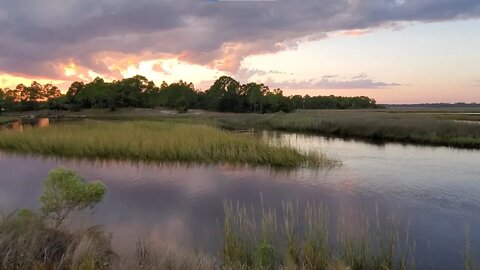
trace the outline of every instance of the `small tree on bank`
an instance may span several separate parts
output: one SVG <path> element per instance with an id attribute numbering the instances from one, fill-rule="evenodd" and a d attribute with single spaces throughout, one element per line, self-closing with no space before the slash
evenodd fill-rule
<path id="1" fill-rule="evenodd" d="M 81 211 L 87 209 L 91 209 L 102 200 L 106 192 L 106 188 L 102 182 L 92 182 L 88 183 L 77 174 L 76 172 L 62 168 L 58 168 L 50 172 L 45 182 L 44 191 L 40 198 L 42 204 L 41 211 L 48 219 L 51 219 L 53 226 L 58 229 L 72 211 Z"/>

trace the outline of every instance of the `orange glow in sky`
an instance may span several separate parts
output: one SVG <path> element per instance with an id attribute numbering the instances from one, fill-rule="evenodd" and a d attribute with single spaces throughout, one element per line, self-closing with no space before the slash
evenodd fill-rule
<path id="1" fill-rule="evenodd" d="M 424 24 L 413 24 L 400 29 L 357 29 L 332 33 L 325 39 L 299 42 L 296 46 L 275 52 L 248 55 L 252 48 L 241 44 L 227 44 L 219 52 L 219 56 L 215 61 L 202 64 L 194 64 L 190 61 L 202 56 L 182 52 L 178 55 L 164 55 L 142 52 L 137 55 L 111 52 L 97 53 L 95 61 L 108 67 L 104 72 L 98 73 L 84 67 L 70 59 L 65 63 L 57 64 L 63 72 L 62 78 L 44 78 L 0 73 L 0 88 L 13 87 L 20 83 L 29 84 L 34 80 L 43 84 L 52 83 L 65 92 L 73 81 L 79 80 L 89 82 L 99 75 L 108 81 L 141 74 L 159 85 L 164 81 L 170 83 L 180 80 L 193 82 L 197 89 L 206 90 L 216 78 L 225 75 L 231 76 L 243 83 L 254 81 L 282 88 L 287 95 L 334 95 L 355 96 L 364 95 L 375 98 L 380 103 L 466 102 L 480 102 L 480 49 L 480 20 Z M 247 54 L 245 58 L 237 59 L 243 53 Z M 234 66 L 239 61 L 240 67 Z"/>

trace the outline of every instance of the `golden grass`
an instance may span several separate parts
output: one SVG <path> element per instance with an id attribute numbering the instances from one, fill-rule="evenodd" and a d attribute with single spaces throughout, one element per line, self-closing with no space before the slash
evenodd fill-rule
<path id="1" fill-rule="evenodd" d="M 48 128 L 33 128 L 22 131 L 8 130 L 0 133 L 0 148 L 17 152 L 76 157 L 144 161 L 169 162 L 187 162 L 265 165 L 293 167 L 300 166 L 328 166 L 335 165 L 334 161 L 319 153 L 302 153 L 290 147 L 282 145 L 271 145 L 258 139 L 223 131 L 214 127 L 203 125 L 146 121 L 136 121 L 119 123 L 95 121 L 87 121 L 79 123 L 54 125 Z"/>

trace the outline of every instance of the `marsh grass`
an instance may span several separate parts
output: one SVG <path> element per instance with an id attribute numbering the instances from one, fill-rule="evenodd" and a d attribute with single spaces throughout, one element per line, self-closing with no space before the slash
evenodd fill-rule
<path id="1" fill-rule="evenodd" d="M 0 218 L 0 269 L 15 269 L 19 270 L 42 269 L 62 270 L 65 269 L 80 269 L 84 270 L 97 269 L 110 269 L 115 268 L 117 258 L 110 245 L 110 240 L 99 227 L 93 227 L 73 232 L 51 228 L 43 221 L 41 217 L 27 210 L 23 210 Z"/>
<path id="2" fill-rule="evenodd" d="M 140 110 L 122 109 L 116 112 L 110 112 L 103 110 L 88 110 L 81 112 L 81 115 L 91 119 L 134 121 L 143 120 L 150 120 L 181 123 L 201 123 L 234 130 L 243 129 L 267 129 L 284 131 L 312 133 L 321 135 L 360 139 L 369 141 L 380 142 L 387 141 L 420 144 L 448 146 L 466 148 L 480 148 L 480 127 L 478 123 L 480 116 L 471 112 L 478 112 L 478 108 L 473 109 L 466 108 L 455 110 L 427 110 L 411 109 L 369 110 L 299 110 L 293 113 L 257 114 L 245 114 L 219 113 L 200 111 L 184 114 L 164 114 L 161 110 Z M 78 113 L 69 112 L 51 116 L 58 117 L 79 117 Z"/>
<path id="3" fill-rule="evenodd" d="M 154 248 L 148 239 L 138 239 L 136 246 L 136 251 L 135 266 L 127 265 L 124 269 L 137 269 L 160 270 L 168 269 L 175 270 L 209 270 L 216 269 L 215 262 L 205 255 L 199 254 L 188 254 L 186 255 L 182 252 L 163 249 L 157 250 L 159 249 Z"/>
<path id="4" fill-rule="evenodd" d="M 54 125 L 48 128 L 33 128 L 22 131 L 8 130 L 0 133 L 0 148 L 23 153 L 34 153 L 72 157 L 93 158 L 140 161 L 173 162 L 220 163 L 233 164 L 267 165 L 286 167 L 309 166 L 307 167 L 334 166 L 337 162 L 317 152 L 300 152 L 291 147 L 283 145 L 271 145 L 258 139 L 221 130 L 211 126 L 180 123 L 145 121 L 119 122 L 85 121 L 86 122 Z"/>
<path id="5" fill-rule="evenodd" d="M 329 214 L 326 208 L 321 205 L 307 204 L 303 216 L 299 210 L 298 204 L 283 203 L 282 212 L 277 214 L 274 210 L 266 209 L 262 206 L 260 210 L 253 208 L 249 209 L 237 203 L 225 202 L 225 213 L 223 247 L 221 258 L 224 269 L 299 269 L 312 270 L 333 269 L 372 270 L 397 269 L 414 269 L 414 262 L 410 253 L 408 241 L 401 244 L 397 228 L 394 222 L 386 228 L 380 227 L 380 222 L 376 222 L 375 228 L 371 228 L 367 219 L 362 233 L 357 233 L 362 228 L 356 228 L 354 235 L 343 230 L 338 230 L 337 243 L 332 242 L 329 227 Z"/>
<path id="6" fill-rule="evenodd" d="M 401 238 L 398 229 L 398 224 L 395 220 L 390 224 L 381 224 L 378 219 L 373 222 L 366 219 L 362 226 L 351 220 L 339 220 L 340 228 L 333 236 L 328 224 L 332 224 L 328 210 L 320 204 L 308 204 L 304 207 L 290 202 L 284 203 L 282 209 L 278 211 L 262 206 L 258 208 L 244 206 L 237 202 L 225 201 L 224 206 L 225 212 L 222 248 L 218 256 L 211 256 L 197 251 L 193 253 L 179 249 L 160 249 L 154 247 L 148 238 L 139 240 L 135 243 L 136 250 L 133 261 L 118 258 L 112 250 L 109 239 L 99 226 L 71 232 L 65 229 L 54 229 L 45 225 L 41 218 L 33 213 L 24 210 L 0 218 L 0 269 L 23 269 L 61 270 L 65 269 L 84 270 L 96 269 L 203 270 L 211 269 L 228 270 L 274 270 L 278 269 L 305 270 L 392 270 L 415 269 L 415 263 L 412 256 L 415 246 L 409 243 L 408 234 Z M 467 232 L 465 270 L 479 269 L 474 264 L 469 245 Z M 347 226 L 353 226 L 354 230 L 347 230 Z"/>
<path id="7" fill-rule="evenodd" d="M 480 148 L 480 125 L 449 120 L 440 115 L 421 113 L 410 113 L 402 112 L 396 113 L 377 111 L 323 111 L 308 110 L 287 114 L 279 114 L 259 115 L 245 114 L 234 117 L 226 116 L 217 118 L 216 123 L 222 127 L 235 129 L 250 128 L 268 129 L 285 131 L 314 133 L 323 135 L 379 141 L 388 141 L 469 148 Z"/>
<path id="8" fill-rule="evenodd" d="M 465 261 L 464 269 L 467 270 L 480 270 L 480 264 L 478 264 L 478 256 L 475 256 L 475 254 L 472 254 L 472 250 L 470 242 L 470 227 L 466 225 L 465 232 L 465 243 L 464 263 Z"/>

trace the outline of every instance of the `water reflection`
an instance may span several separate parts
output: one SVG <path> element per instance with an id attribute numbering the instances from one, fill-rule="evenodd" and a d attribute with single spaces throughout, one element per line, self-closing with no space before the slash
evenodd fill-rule
<path id="1" fill-rule="evenodd" d="M 164 165 L 123 162 L 78 160 L 6 154 L 0 154 L 0 210 L 7 212 L 24 207 L 37 208 L 43 180 L 52 168 L 63 166 L 76 170 L 87 179 L 100 179 L 108 186 L 107 197 L 92 217 L 84 217 L 83 221 L 86 225 L 91 222 L 104 224 L 105 229 L 113 233 L 113 243 L 121 255 L 132 254 L 137 237 L 148 237 L 157 245 L 188 248 L 196 247 L 205 248 L 215 253 L 218 247 L 224 200 L 238 201 L 248 206 L 261 206 L 260 194 L 262 194 L 264 205 L 281 211 L 284 201 L 299 202 L 301 208 L 308 202 L 322 203 L 330 212 L 330 225 L 334 231 L 340 219 L 352 231 L 358 232 L 365 218 L 376 219 L 388 224 L 393 216 L 400 221 L 400 231 L 409 231 L 411 239 L 416 241 L 416 263 L 419 268 L 451 269 L 464 266 L 462 252 L 465 246 L 465 226 L 469 224 L 473 254 L 480 253 L 480 168 L 478 164 L 480 152 L 440 147 L 426 147 L 391 144 L 377 146 L 354 141 L 276 132 L 263 132 L 255 135 L 266 139 L 294 145 L 300 149 L 319 150 L 336 156 L 343 161 L 343 166 L 327 170 L 300 169 L 286 172 L 264 167 L 244 167 L 170 164 Z"/>
<path id="2" fill-rule="evenodd" d="M 1 126 L 3 130 L 4 129 L 8 129 L 19 130 L 21 131 L 27 128 L 37 127 L 42 128 L 48 127 L 50 124 L 50 119 L 48 118 L 21 118 L 21 119 Z"/>

